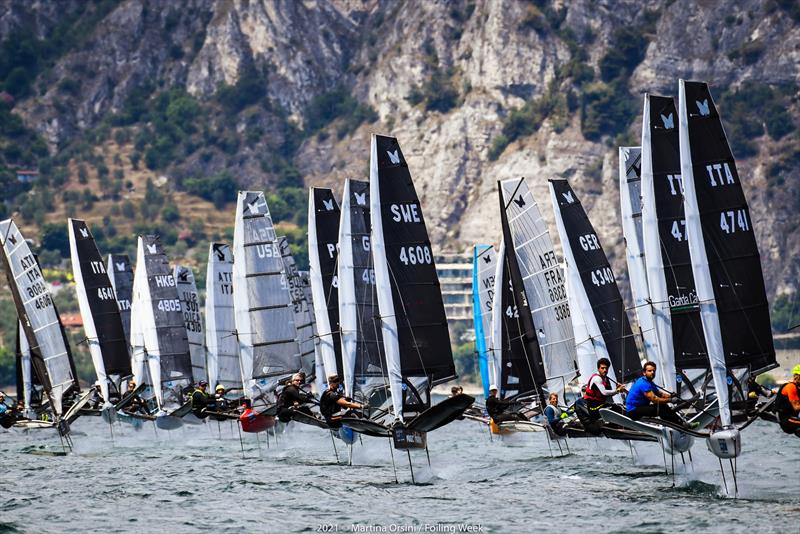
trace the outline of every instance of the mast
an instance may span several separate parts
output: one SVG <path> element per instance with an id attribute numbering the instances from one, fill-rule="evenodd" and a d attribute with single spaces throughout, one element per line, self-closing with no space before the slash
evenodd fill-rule
<path id="1" fill-rule="evenodd" d="M 656 362 L 663 374 L 662 359 L 654 324 L 653 312 L 648 283 L 643 238 L 641 177 L 641 147 L 619 147 L 619 164 L 620 198 L 623 232 L 626 249 L 626 260 L 634 305 L 637 317 L 646 360 Z M 658 382 L 662 384 L 661 374 L 657 374 Z"/>
<path id="2" fill-rule="evenodd" d="M 57 311 L 37 260 L 13 220 L 8 219 L 0 222 L 0 242 L 3 248 L 3 257 L 6 275 L 23 329 L 29 344 L 32 366 L 50 399 L 54 415 L 59 420 L 63 412 L 63 398 L 71 393 L 80 391 L 69 346 L 61 325 Z"/>
<path id="3" fill-rule="evenodd" d="M 98 379 L 101 394 L 105 402 L 109 404 L 109 376 L 116 376 L 118 380 L 112 380 L 116 386 L 121 378 L 131 375 L 130 358 L 115 293 L 105 269 L 105 265 L 91 233 L 85 221 L 71 218 L 67 222 L 73 272 L 76 285 L 76 291 L 89 349 Z"/>
<path id="4" fill-rule="evenodd" d="M 379 310 L 382 322 L 382 332 L 395 417 L 402 419 L 404 411 L 421 410 L 430 399 L 422 399 L 418 388 L 424 387 L 427 394 L 432 385 L 454 378 L 455 373 L 446 318 L 432 249 L 418 198 L 405 160 L 396 138 L 372 134 L 371 142 L 370 179 L 370 209 L 373 253 Z M 410 376 L 420 378 L 414 387 L 409 381 Z M 404 396 L 403 383 L 409 389 Z"/>
<path id="5" fill-rule="evenodd" d="M 550 190 L 558 230 L 564 251 L 567 268 L 572 275 L 569 279 L 577 281 L 570 288 L 584 320 L 592 347 L 597 358 L 605 357 L 611 361 L 610 376 L 619 383 L 632 381 L 641 376 L 641 364 L 635 341 L 615 278 L 597 235 L 580 202 L 566 180 L 549 180 Z M 590 363 L 595 369 L 596 360 Z M 588 361 L 582 365 L 588 367 Z"/>
<path id="6" fill-rule="evenodd" d="M 133 278 L 133 273 L 128 255 L 122 254 L 109 254 L 107 266 L 107 271 L 111 285 L 114 290 L 115 295 L 121 319 L 126 342 L 130 347 L 131 313 L 131 305 Z"/>
<path id="7" fill-rule="evenodd" d="M 484 393 L 484 398 L 488 398 L 491 379 L 489 362 L 494 357 L 489 355 L 492 351 L 492 305 L 495 288 L 496 265 L 497 261 L 496 255 L 493 245 L 474 245 L 473 258 L 473 315 L 477 352 Z"/>
<path id="8" fill-rule="evenodd" d="M 302 280 L 293 257 L 290 252 L 289 244 L 286 237 L 280 236 L 277 241 L 280 250 L 292 305 L 297 335 L 297 341 L 300 351 L 301 369 L 310 377 L 315 371 L 315 350 L 314 327 L 312 316 L 313 312 L 306 298 Z"/>
<path id="9" fill-rule="evenodd" d="M 234 234 L 234 251 L 233 282 L 235 317 L 241 362 L 245 395 L 251 398 L 259 398 L 280 378 L 298 371 L 301 367 L 299 349 L 296 339 L 294 316 L 283 271 L 283 266 L 273 224 L 263 192 L 249 191 L 240 191 L 238 195 Z"/>
<path id="10" fill-rule="evenodd" d="M 173 272 L 181 305 L 183 318 L 189 345 L 192 369 L 192 376 L 194 381 L 207 380 L 206 359 L 204 341 L 205 336 L 200 311 L 199 299 L 194 274 L 190 268 L 180 265 L 176 265 Z"/>
<path id="11" fill-rule="evenodd" d="M 541 364 L 533 368 L 536 373 L 544 372 L 547 382 L 543 387 L 549 391 L 559 391 L 576 376 L 575 369 L 576 352 L 572 325 L 563 272 L 557 260 L 546 224 L 524 178 L 499 181 L 500 204 L 507 258 L 517 305 L 527 305 L 531 312 L 529 320 L 526 313 L 520 313 L 530 353 L 534 355 L 534 344 L 538 344 L 541 355 Z M 536 381 L 542 380 L 539 373 Z"/>
<path id="12" fill-rule="evenodd" d="M 309 191 L 308 226 L 308 247 L 311 289 L 315 305 L 314 313 L 318 330 L 320 348 L 326 375 L 336 374 L 342 377 L 343 369 L 339 319 L 337 264 L 337 246 L 339 234 L 340 210 L 330 189 L 312 187 Z"/>
<path id="13" fill-rule="evenodd" d="M 205 313 L 206 323 L 206 341 L 209 382 L 213 387 L 221 383 L 226 389 L 237 389 L 242 387 L 241 371 L 236 336 L 233 297 L 233 256 L 229 245 L 222 243 L 210 243 L 209 248 L 209 256 L 207 269 Z"/>
<path id="14" fill-rule="evenodd" d="M 642 211 L 643 233 L 648 281 L 653 308 L 654 324 L 661 353 L 657 381 L 671 392 L 676 391 L 678 373 L 686 369 L 708 369 L 708 360 L 698 302 L 698 296 L 690 259 L 690 249 L 686 234 L 678 130 L 676 126 L 677 112 L 672 98 L 645 95 L 642 143 L 642 157 L 641 178 L 643 205 Z"/>
<path id="15" fill-rule="evenodd" d="M 372 388 L 383 384 L 386 365 L 381 352 L 382 339 L 370 238 L 370 212 L 369 183 L 346 179 L 342 201 L 341 218 L 339 226 L 338 279 L 339 283 L 338 298 L 342 348 L 342 361 L 345 393 L 355 398 L 357 391 L 368 397 Z"/>
<path id="16" fill-rule="evenodd" d="M 681 172 L 683 176 L 687 234 L 708 356 L 720 409 L 720 417 L 723 427 L 731 425 L 727 369 L 746 366 L 753 375 L 776 366 L 768 303 L 752 221 L 734 159 L 707 84 L 679 80 L 679 129 Z"/>

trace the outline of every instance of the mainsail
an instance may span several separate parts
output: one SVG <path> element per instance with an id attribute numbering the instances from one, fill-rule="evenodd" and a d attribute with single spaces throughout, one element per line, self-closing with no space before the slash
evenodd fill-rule
<path id="1" fill-rule="evenodd" d="M 776 366 L 768 303 L 752 221 L 734 159 L 707 84 L 680 80 L 679 85 L 679 129 L 681 172 L 683 179 L 687 234 L 706 344 L 723 427 L 731 424 L 728 394 L 728 368 L 747 367 L 753 375 Z"/>
<path id="2" fill-rule="evenodd" d="M 708 359 L 700 316 L 700 309 L 690 259 L 690 251 L 684 216 L 683 189 L 677 123 L 677 112 L 672 98 L 645 95 L 643 120 L 641 181 L 643 204 L 642 211 L 643 233 L 649 290 L 653 308 L 654 324 L 660 350 L 657 380 L 669 391 L 676 391 L 677 378 L 684 369 L 708 369 Z"/>
<path id="3" fill-rule="evenodd" d="M 108 256 L 107 271 L 110 282 L 114 290 L 115 296 L 120 314 L 126 342 L 130 347 L 131 313 L 131 304 L 133 280 L 134 277 L 129 256 L 122 254 L 111 254 Z"/>
<path id="4" fill-rule="evenodd" d="M 189 345 L 192 365 L 192 376 L 195 381 L 207 380 L 205 348 L 204 343 L 204 332 L 197 289 L 193 272 L 190 268 L 180 265 L 176 265 L 173 274 L 176 282 Z"/>
<path id="5" fill-rule="evenodd" d="M 491 382 L 498 386 L 501 398 L 509 399 L 534 392 L 542 404 L 544 391 L 547 386 L 547 376 L 532 319 L 532 315 L 515 258 L 506 247 L 506 239 L 510 240 L 507 223 L 503 220 L 503 236 L 498 253 L 494 278 L 494 288 L 492 305 L 492 334 L 491 338 L 492 358 L 489 363 Z M 558 389 L 558 384 L 554 382 L 553 387 Z"/>
<path id="6" fill-rule="evenodd" d="M 541 352 L 541 358 L 547 381 L 546 390 L 551 391 L 560 390 L 576 376 L 575 367 L 576 355 L 575 342 L 562 269 L 557 260 L 546 224 L 524 178 L 500 181 L 501 218 L 504 222 L 504 239 L 513 277 L 519 271 L 520 281 L 513 280 L 515 293 L 519 294 L 518 302 L 524 302 L 517 284 L 521 283 L 524 289 L 524 297 L 532 316 L 532 325 L 527 324 L 527 318 L 521 317 L 526 330 L 535 329 L 535 336 L 526 331 L 527 336 L 538 342 Z"/>
<path id="7" fill-rule="evenodd" d="M 205 307 L 207 359 L 209 382 L 213 386 L 220 384 L 227 389 L 242 387 L 242 375 L 239 360 L 235 323 L 233 297 L 233 256 L 229 245 L 222 243 L 211 243 L 209 247 L 209 255 L 206 282 L 206 296 Z"/>
<path id="8" fill-rule="evenodd" d="M 405 159 L 395 138 L 372 134 L 371 142 L 370 175 L 370 212 L 372 227 L 372 242 L 378 301 L 382 325 L 382 332 L 395 417 L 402 418 L 404 411 L 420 411 L 426 403 L 419 391 L 408 379 L 412 377 L 424 377 L 428 386 L 454 378 L 455 370 L 443 302 L 433 254 L 421 208 Z"/>
<path id="9" fill-rule="evenodd" d="M 491 379 L 490 363 L 493 358 L 492 333 L 492 304 L 495 288 L 496 253 L 494 247 L 490 245 L 475 245 L 473 260 L 473 319 L 479 365 L 484 393 L 484 397 L 488 398 Z"/>
<path id="10" fill-rule="evenodd" d="M 146 235 L 138 238 L 137 259 L 133 290 L 131 343 L 134 366 L 134 376 L 137 384 L 149 384 L 152 388 L 160 410 L 174 410 L 183 403 L 182 390 L 190 385 L 193 380 L 189 345 L 176 283 L 158 236 Z M 149 376 L 145 374 L 145 362 L 148 366 Z"/>
<path id="11" fill-rule="evenodd" d="M 76 291 L 90 354 L 94 365 L 103 399 L 109 401 L 109 377 L 116 376 L 116 380 L 111 379 L 111 383 L 119 390 L 120 379 L 131 375 L 130 357 L 116 297 L 105 268 L 105 264 L 85 221 L 71 218 L 68 221 L 68 233 L 70 245 L 72 266 L 76 287 Z"/>
<path id="12" fill-rule="evenodd" d="M 308 247 L 311 288 L 315 304 L 314 311 L 320 338 L 320 348 L 326 374 L 343 375 L 342 352 L 339 319 L 337 264 L 337 246 L 339 234 L 340 210 L 331 190 L 312 187 L 309 192 L 308 225 Z"/>
<path id="13" fill-rule="evenodd" d="M 316 354 L 314 334 L 313 313 L 311 306 L 306 298 L 303 280 L 300 275 L 286 237 L 280 236 L 277 241 L 280 250 L 292 305 L 296 330 L 297 340 L 300 352 L 301 369 L 308 377 L 315 373 L 315 358 Z"/>
<path id="14" fill-rule="evenodd" d="M 234 255 L 233 280 L 235 315 L 245 394 L 252 398 L 259 397 L 279 378 L 297 371 L 301 367 L 299 349 L 296 339 L 294 316 L 289 296 L 288 287 L 283 271 L 283 265 L 270 213 L 263 192 L 240 191 L 238 196 L 234 234 Z"/>
<path id="15" fill-rule="evenodd" d="M 80 390 L 69 345 L 52 298 L 37 260 L 27 243 L 12 220 L 8 219 L 0 222 L 0 242 L 3 248 L 3 256 L 6 275 L 23 329 L 29 344 L 32 365 L 37 376 L 51 399 L 54 415 L 59 418 L 63 413 L 63 398 L 72 392 Z"/>
<path id="16" fill-rule="evenodd" d="M 383 385 L 386 366 L 382 354 L 382 339 L 370 238 L 370 214 L 369 183 L 347 179 L 344 186 L 339 234 L 338 273 L 338 299 L 342 346 L 343 371 L 345 392 L 349 396 L 355 396 L 358 390 L 368 397 L 373 386 Z"/>
<path id="17" fill-rule="evenodd" d="M 597 359 L 605 357 L 611 361 L 609 376 L 619 382 L 629 382 L 641 376 L 641 362 L 621 295 L 612 271 L 597 235 L 580 202 L 566 180 L 550 180 L 550 189 L 557 227 L 561 239 L 570 280 L 577 283 L 570 283 L 570 302 L 575 303 L 580 310 L 587 329 L 588 339 L 576 341 L 591 344 L 595 357 L 592 361 L 579 361 L 580 370 L 588 377 L 595 368 Z"/>
<path id="18" fill-rule="evenodd" d="M 626 248 L 626 261 L 635 311 L 637 316 L 643 349 L 646 360 L 656 362 L 659 369 L 664 369 L 661 365 L 661 357 L 654 325 L 653 310 L 650 299 L 643 239 L 641 179 L 641 147 L 619 147 L 619 164 L 620 198 L 623 232 Z"/>

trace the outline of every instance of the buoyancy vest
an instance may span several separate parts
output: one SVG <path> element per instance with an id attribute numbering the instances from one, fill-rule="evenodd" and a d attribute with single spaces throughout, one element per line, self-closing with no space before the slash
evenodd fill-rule
<path id="1" fill-rule="evenodd" d="M 599 374 L 595 373 L 590 376 L 588 381 L 586 390 L 584 394 L 584 399 L 590 401 L 601 403 L 606 403 L 606 397 L 592 386 L 592 381 L 595 376 L 600 376 Z M 610 388 L 610 381 L 606 376 L 605 378 L 601 377 L 603 385 L 606 389 Z"/>
<path id="2" fill-rule="evenodd" d="M 775 408 L 779 417 L 784 419 L 798 416 L 797 412 L 794 408 L 789 400 L 788 396 L 784 394 L 784 390 L 788 385 L 793 385 L 797 388 L 796 384 L 789 382 L 780 387 L 778 391 L 775 403 Z M 798 388 L 798 389 L 800 393 L 800 388 Z"/>

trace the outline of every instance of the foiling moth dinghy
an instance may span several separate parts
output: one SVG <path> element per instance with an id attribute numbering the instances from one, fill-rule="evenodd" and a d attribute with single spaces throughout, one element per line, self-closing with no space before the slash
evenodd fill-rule
<path id="1" fill-rule="evenodd" d="M 193 382 L 190 349 L 176 282 L 159 238 L 153 235 L 138 237 L 137 260 L 133 288 L 131 343 L 134 379 L 137 385 L 147 384 L 142 396 L 147 401 L 158 428 L 172 430 L 183 426 L 182 418 L 191 412 L 191 404 L 185 398 Z"/>
<path id="2" fill-rule="evenodd" d="M 72 398 L 80 393 L 74 362 L 64 330 L 38 261 L 14 222 L 9 219 L 0 222 L 0 244 L 2 244 L 4 269 L 25 339 L 32 369 L 43 390 L 52 419 L 48 421 L 21 420 L 15 423 L 16 428 L 56 428 L 71 446 L 69 426 L 78 416 L 78 411 L 88 400 L 89 392 L 73 403 Z"/>
<path id="3" fill-rule="evenodd" d="M 96 373 L 99 398 L 95 406 L 84 408 L 81 414 L 100 415 L 110 424 L 117 420 L 115 403 L 120 402 L 123 381 L 132 375 L 130 354 L 115 293 L 96 243 L 85 221 L 71 218 L 67 222 L 72 264 L 78 301 L 86 335 L 86 340 Z"/>
<path id="4" fill-rule="evenodd" d="M 266 199 L 262 191 L 240 191 L 238 195 L 234 229 L 233 298 L 236 329 L 244 394 L 252 403 L 253 409 L 242 416 L 240 423 L 244 432 L 258 433 L 275 427 L 277 410 L 275 390 L 280 383 L 302 368 L 295 324 L 295 317 L 278 242 Z"/>
<path id="5" fill-rule="evenodd" d="M 419 201 L 405 159 L 395 138 L 373 134 L 371 139 L 369 196 L 371 225 L 371 244 L 375 273 L 375 283 L 386 368 L 385 377 L 391 397 L 391 408 L 375 413 L 373 419 L 362 421 L 354 417 L 345 417 L 341 422 L 359 432 L 380 426 L 392 437 L 394 447 L 403 450 L 427 448 L 426 434 L 457 419 L 474 402 L 474 398 L 461 394 L 432 406 L 430 390 L 432 386 L 456 377 L 446 319 L 433 254 Z"/>
<path id="6" fill-rule="evenodd" d="M 748 368 L 754 375 L 777 366 L 771 330 L 769 308 L 752 220 L 735 162 L 707 84 L 679 80 L 679 121 L 681 172 L 683 180 L 687 238 L 690 246 L 692 270 L 697 284 L 699 305 L 716 398 L 719 405 L 719 426 L 714 428 L 707 440 L 708 449 L 721 460 L 729 458 L 736 491 L 736 465 L 733 460 L 741 453 L 741 439 L 739 429 L 733 425 L 730 403 L 729 385 L 733 382 L 731 375 L 734 368 Z"/>

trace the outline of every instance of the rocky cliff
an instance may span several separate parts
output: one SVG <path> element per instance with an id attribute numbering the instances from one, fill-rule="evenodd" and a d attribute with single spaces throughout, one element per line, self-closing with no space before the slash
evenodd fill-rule
<path id="1" fill-rule="evenodd" d="M 724 119 L 730 118 L 747 151 L 738 161 L 753 215 L 770 295 L 795 290 L 798 273 L 798 187 L 800 151 L 796 126 L 800 72 L 800 15 L 792 2 L 768 0 L 708 0 L 655 2 L 586 0 L 567 1 L 477 0 L 450 1 L 348 0 L 196 0 L 180 3 L 133 0 L 95 4 L 11 1 L 0 3 L 0 36 L 4 41 L 21 29 L 47 40 L 66 25 L 73 38 L 37 70 L 29 92 L 20 95 L 12 112 L 45 138 L 52 155 L 61 152 L 110 120 L 117 126 L 140 131 L 149 125 L 111 120 L 129 109 L 133 99 L 151 99 L 170 88 L 183 91 L 202 104 L 249 77 L 263 90 L 264 105 L 251 104 L 196 119 L 210 132 L 230 128 L 253 141 L 221 149 L 198 146 L 161 165 L 159 173 L 176 177 L 231 170 L 242 185 L 275 189 L 278 171 L 263 160 L 270 151 L 279 151 L 307 185 L 325 185 L 340 191 L 343 178 L 367 179 L 369 133 L 377 132 L 396 134 L 407 157 L 436 244 L 440 249 L 465 250 L 475 242 L 498 242 L 496 181 L 525 175 L 554 232 L 546 179 L 568 177 L 596 226 L 619 279 L 625 278 L 618 204 L 617 144 L 637 144 L 643 92 L 676 95 L 678 77 L 709 81 Z M 310 131 L 309 105 L 330 94 L 351 97 L 376 112 L 352 127 L 342 128 L 340 115 Z M 750 84 L 781 108 L 767 110 L 748 101 Z M 787 130 L 780 135 L 772 123 L 783 123 Z"/>

